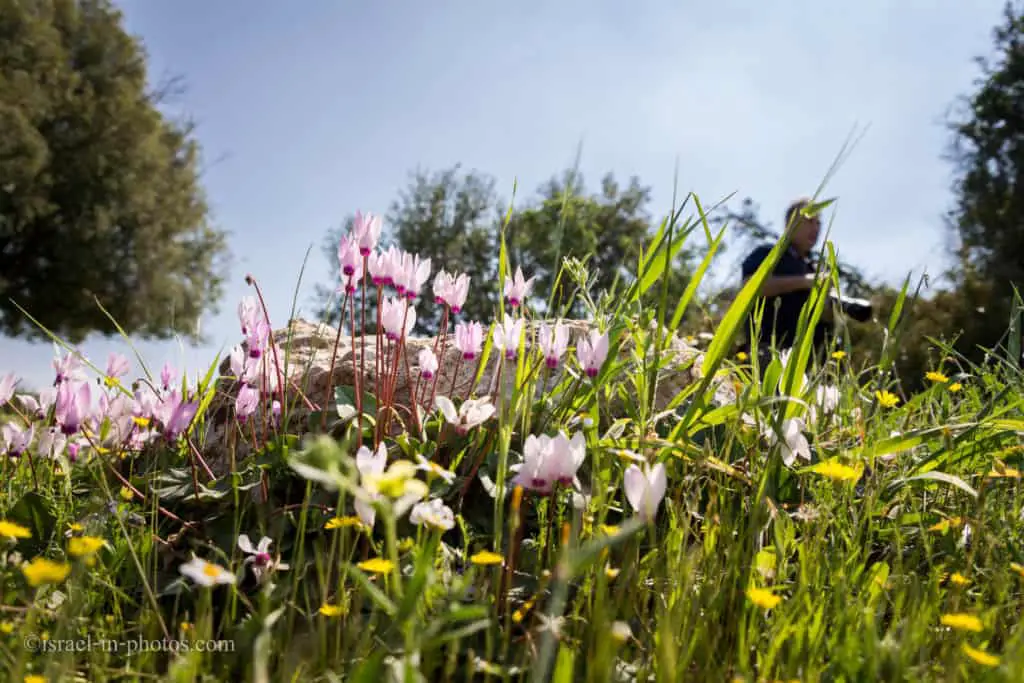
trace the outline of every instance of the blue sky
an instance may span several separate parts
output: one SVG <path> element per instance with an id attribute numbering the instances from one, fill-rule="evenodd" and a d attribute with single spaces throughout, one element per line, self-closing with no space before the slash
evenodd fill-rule
<path id="1" fill-rule="evenodd" d="M 248 271 L 260 280 L 277 327 L 286 324 L 303 257 L 312 245 L 298 311 L 310 318 L 313 283 L 326 281 L 328 267 L 320 248 L 325 232 L 356 209 L 384 212 L 417 166 L 435 170 L 459 163 L 494 175 L 506 201 L 517 179 L 521 198 L 531 197 L 539 184 L 570 165 L 582 140 L 581 168 L 590 188 L 609 169 L 623 180 L 634 173 L 653 188 L 652 211 L 659 216 L 670 208 L 676 164 L 681 192 L 695 191 L 707 206 L 732 193 L 756 198 L 764 216 L 778 226 L 784 206 L 795 196 L 813 193 L 855 125 L 869 128 L 826 190 L 839 198 L 832 235 L 840 254 L 875 278 L 898 282 L 910 271 L 936 274 L 944 262 L 943 212 L 950 204 L 951 165 L 942 158 L 949 137 L 941 124 L 948 108 L 979 74 L 972 58 L 991 53 L 991 28 L 1001 21 L 1002 0 L 869 0 L 857 3 L 715 1 L 702 2 L 567 0 L 555 3 L 345 1 L 121 0 L 127 26 L 147 46 L 152 75 L 179 74 L 189 89 L 175 106 L 197 119 L 206 162 L 204 180 L 217 224 L 229 231 L 233 262 L 220 313 L 200 321 L 212 343 L 195 349 L 175 342 L 137 344 L 148 364 L 157 368 L 167 359 L 193 373 L 205 370 L 217 352 L 240 340 L 235 310 Z M 0 339 L 0 359 L 33 387 L 50 383 L 53 345 Z M 93 339 L 80 347 L 101 368 L 109 351 L 128 351 L 122 339 Z"/>

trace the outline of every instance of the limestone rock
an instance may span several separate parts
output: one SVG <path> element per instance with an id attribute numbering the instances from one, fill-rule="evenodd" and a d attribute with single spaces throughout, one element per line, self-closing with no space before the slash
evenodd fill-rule
<path id="1" fill-rule="evenodd" d="M 374 396 L 379 379 L 376 360 L 378 353 L 376 336 L 361 337 L 339 336 L 337 328 L 296 318 L 288 327 L 274 331 L 272 338 L 278 346 L 278 363 L 285 378 L 285 400 L 288 405 L 288 433 L 303 432 L 308 424 L 310 415 L 328 400 L 333 404 L 335 386 L 353 387 L 357 373 L 361 372 L 363 392 Z M 435 337 L 410 337 L 398 355 L 398 374 L 394 391 L 394 402 L 403 420 L 410 420 L 413 389 L 424 412 L 430 412 L 432 382 L 421 380 L 418 357 L 422 348 L 434 349 L 440 364 L 435 393 L 459 399 L 495 391 L 500 351 L 493 350 L 479 382 L 473 385 L 479 361 L 464 361 L 454 342 L 454 336 L 450 334 L 442 340 Z M 234 406 L 239 384 L 232 376 L 229 358 L 225 358 L 220 367 L 218 394 L 208 412 L 209 427 L 201 447 L 211 468 L 219 476 L 230 470 L 232 442 L 236 464 L 250 454 L 246 439 L 239 438 Z M 701 351 L 680 338 L 674 336 L 662 356 L 663 368 L 659 377 L 656 409 L 663 409 L 682 389 L 700 379 Z M 563 321 L 570 331 L 570 355 L 578 339 L 589 334 L 594 324 L 583 320 Z M 730 400 L 731 383 L 717 382 L 716 403 Z M 526 325 L 526 350 L 533 348 L 538 322 L 531 322 Z M 394 347 L 385 340 L 381 355 L 389 368 L 396 357 Z M 563 366 L 547 375 L 546 389 L 554 387 L 565 371 Z M 619 349 L 620 358 L 632 357 L 633 339 L 626 338 Z M 337 338 L 337 352 L 332 376 L 331 363 Z"/>

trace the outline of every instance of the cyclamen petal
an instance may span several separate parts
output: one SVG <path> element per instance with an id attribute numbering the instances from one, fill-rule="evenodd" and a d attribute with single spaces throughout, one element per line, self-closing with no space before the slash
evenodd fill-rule
<path id="1" fill-rule="evenodd" d="M 654 519 L 665 493 L 667 485 L 664 466 L 661 462 L 650 468 L 646 463 L 642 471 L 635 463 L 627 469 L 624 475 L 624 489 L 627 500 L 639 516 L 648 520 Z"/>
<path id="2" fill-rule="evenodd" d="M 363 214 L 357 210 L 353 225 L 353 235 L 358 246 L 360 255 L 366 257 L 375 249 L 382 230 L 382 223 L 380 217 L 372 213 Z"/>

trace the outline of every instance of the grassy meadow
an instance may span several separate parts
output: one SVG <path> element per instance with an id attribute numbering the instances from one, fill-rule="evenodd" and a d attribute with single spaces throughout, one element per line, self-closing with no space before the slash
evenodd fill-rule
<path id="1" fill-rule="evenodd" d="M 319 409 L 300 419 L 298 392 L 283 390 L 289 344 L 270 344 L 269 330 L 284 327 L 286 311 L 265 311 L 257 285 L 239 307 L 241 346 L 231 351 L 232 382 L 218 381 L 217 368 L 148 368 L 141 358 L 82 359 L 66 348 L 54 361 L 54 387 L 30 396 L 19 390 L 16 373 L 0 379 L 3 460 L 0 493 L 0 668 L 10 681 L 565 681 L 1024 681 L 1024 530 L 1020 462 L 1024 447 L 1024 390 L 1019 333 L 986 367 L 967 366 L 952 355 L 931 370 L 927 391 L 902 395 L 890 369 L 900 342 L 902 300 L 875 323 L 887 328 L 880 364 L 861 368 L 856 349 L 839 347 L 813 358 L 809 331 L 786 353 L 751 359 L 734 352 L 757 289 L 782 251 L 779 246 L 740 293 L 693 363 L 699 377 L 665 405 L 656 405 L 670 335 L 677 334 L 724 233 L 713 233 L 695 197 L 663 222 L 635 269 L 636 281 L 612 295 L 590 299 L 585 264 L 568 263 L 561 275 L 587 303 L 595 333 L 567 339 L 549 313 L 537 336 L 526 343 L 532 282 L 515 274 L 502 247 L 497 275 L 505 297 L 495 319 L 473 327 L 457 311 L 469 283 L 413 256 L 378 249 L 379 220 L 363 215 L 339 247 L 339 306 L 358 321 L 365 302 L 378 299 L 382 381 L 307 399 Z M 427 407 L 418 413 L 393 401 L 394 363 L 414 310 L 443 305 L 447 334 L 469 364 L 501 361 L 498 392 L 449 396 L 433 354 L 420 354 L 417 389 Z M 199 445 L 215 418 L 211 405 L 231 386 L 230 444 L 246 441 L 253 453 L 217 477 Z M 679 302 L 663 296 L 665 266 L 683 245 L 706 237 L 711 247 L 696 279 Z M 801 320 L 808 331 L 825 312 L 827 286 L 836 286 L 834 253 L 827 247 L 823 276 Z M 714 401 L 720 381 L 730 384 L 736 400 Z M 538 390 L 556 367 L 565 371 L 553 390 Z"/>

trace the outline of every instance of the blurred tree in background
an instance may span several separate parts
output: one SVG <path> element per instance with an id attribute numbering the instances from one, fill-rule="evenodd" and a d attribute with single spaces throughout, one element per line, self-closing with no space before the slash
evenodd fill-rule
<path id="1" fill-rule="evenodd" d="M 626 189 L 620 188 L 611 175 L 605 177 L 600 195 L 586 196 L 578 175 L 570 171 L 540 187 L 538 199 L 512 211 L 506 233 L 512 272 L 519 265 L 527 277 L 536 276 L 529 305 L 541 315 L 547 314 L 547 302 L 565 257 L 585 259 L 591 277 L 589 290 L 593 295 L 629 284 L 634 276 L 639 251 L 653 232 L 650 219 L 644 212 L 650 193 L 634 178 Z M 437 173 L 413 172 L 409 186 L 402 190 L 385 217 L 382 246 L 394 245 L 433 261 L 431 280 L 439 269 L 467 273 L 471 278 L 470 293 L 460 319 L 488 322 L 494 318 L 500 298 L 497 276 L 500 232 L 509 206 L 494 193 L 495 180 L 477 171 L 461 174 L 458 166 Z M 329 230 L 322 248 L 331 272 L 331 284 L 316 285 L 317 315 L 335 325 L 340 318 L 340 299 L 336 292 L 339 273 L 336 248 L 343 232 L 351 228 L 352 219 L 347 217 L 343 227 Z M 678 300 L 690 278 L 689 254 L 678 257 L 670 281 L 670 301 Z M 417 333 L 434 334 L 439 329 L 441 309 L 433 304 L 417 306 Z M 559 313 L 572 292 L 573 282 L 563 273 L 553 307 Z M 375 300 L 367 309 L 366 329 L 372 330 L 375 323 Z M 579 301 L 565 314 L 569 317 L 585 315 Z M 658 288 L 651 288 L 648 304 L 653 304 L 658 295 Z M 424 299 L 432 303 L 432 291 L 427 287 Z"/>
<path id="2" fill-rule="evenodd" d="M 167 338 L 176 333 L 198 340 L 197 320 L 205 310 L 214 310 L 222 290 L 225 237 L 208 224 L 208 209 L 199 180 L 199 146 L 191 137 L 191 126 L 166 121 L 157 108 L 162 93 L 147 92 L 146 57 L 139 43 L 124 31 L 121 14 L 105 0 L 0 0 L 0 331 L 7 335 L 39 338 L 44 335 L 12 304 L 11 299 L 56 333 L 76 343 L 91 333 L 114 334 L 117 330 L 95 303 L 97 298 L 127 333 L 144 338 Z"/>

